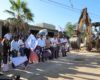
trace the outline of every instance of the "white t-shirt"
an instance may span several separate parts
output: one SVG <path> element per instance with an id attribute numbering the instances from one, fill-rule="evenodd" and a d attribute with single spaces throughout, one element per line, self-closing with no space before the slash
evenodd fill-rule
<path id="1" fill-rule="evenodd" d="M 62 43 L 67 43 L 69 41 L 65 38 L 61 38 L 60 41 Z"/>
<path id="2" fill-rule="evenodd" d="M 53 38 L 49 41 L 51 41 L 51 45 L 55 47 L 56 47 L 58 43 L 59 43 L 57 38 Z"/>
<path id="3" fill-rule="evenodd" d="M 33 51 L 35 49 L 36 45 L 36 39 L 34 35 L 32 34 L 30 34 L 25 43 L 25 46 Z"/>
<path id="4" fill-rule="evenodd" d="M 19 39 L 18 42 L 18 43 L 20 47 L 24 47 L 24 43 L 23 40 Z"/>
<path id="5" fill-rule="evenodd" d="M 37 39 L 37 45 L 41 47 L 45 47 L 46 45 L 45 39 L 39 39 L 41 38 Z"/>
<path id="6" fill-rule="evenodd" d="M 15 50 L 19 51 L 20 45 L 19 47 L 18 41 L 12 40 L 11 43 L 11 49 L 9 50 L 13 51 L 11 50 Z"/>

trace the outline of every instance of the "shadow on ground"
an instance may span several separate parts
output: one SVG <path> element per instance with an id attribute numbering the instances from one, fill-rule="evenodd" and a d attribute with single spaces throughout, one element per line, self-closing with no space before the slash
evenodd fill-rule
<path id="1" fill-rule="evenodd" d="M 5 75 L 10 77 L 11 76 L 16 75 L 20 75 L 22 78 L 22 80 L 57 80 L 55 79 L 62 80 L 99 80 L 100 78 L 100 54 L 98 53 L 92 56 L 88 56 L 84 54 L 85 55 L 76 54 L 72 53 L 74 54 L 68 54 L 68 56 L 66 57 L 61 57 L 58 59 L 53 60 L 49 61 L 43 63 L 41 62 L 37 64 L 30 64 L 27 70 L 25 71 L 26 70 L 21 70 L 21 67 L 18 67 L 20 68 L 14 70 L 10 70 L 10 71 L 5 73 Z M 90 55 L 92 55 L 91 53 Z"/>

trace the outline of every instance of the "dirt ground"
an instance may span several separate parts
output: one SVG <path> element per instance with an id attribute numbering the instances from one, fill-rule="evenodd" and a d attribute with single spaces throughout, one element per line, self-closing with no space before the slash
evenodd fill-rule
<path id="1" fill-rule="evenodd" d="M 22 66 L 21 66 L 14 70 L 12 69 L 11 68 L 9 72 L 5 72 L 4 75 L 9 77 L 17 75 L 20 75 L 22 80 L 57 80 L 55 79 L 60 80 L 100 80 L 100 53 L 95 52 L 91 52 L 83 51 L 82 52 L 76 51 L 70 51 L 72 52 L 68 53 L 67 57 L 59 57 L 58 59 L 50 60 L 47 61 L 43 63 L 44 62 L 41 62 L 37 64 L 29 64 L 29 65 L 27 70 L 22 70 Z M 2 78 L 5 76 L 0 76 L 0 78 Z"/>

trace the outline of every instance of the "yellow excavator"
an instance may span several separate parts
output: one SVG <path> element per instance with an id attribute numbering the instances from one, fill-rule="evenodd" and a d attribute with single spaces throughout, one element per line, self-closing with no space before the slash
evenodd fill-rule
<path id="1" fill-rule="evenodd" d="M 73 49 L 80 49 L 81 43 L 82 42 L 84 42 L 87 50 L 90 51 L 92 48 L 92 40 L 93 42 L 92 38 L 93 40 L 92 35 L 92 26 L 91 19 L 89 17 L 87 10 L 87 8 L 84 8 L 82 11 L 81 15 L 79 19 L 78 24 L 76 28 L 75 33 L 74 32 L 73 37 L 70 38 L 70 42 Z M 84 25 L 84 23 L 86 27 L 84 31 L 82 30 Z M 82 39 L 82 36 L 84 36 L 84 39 Z"/>

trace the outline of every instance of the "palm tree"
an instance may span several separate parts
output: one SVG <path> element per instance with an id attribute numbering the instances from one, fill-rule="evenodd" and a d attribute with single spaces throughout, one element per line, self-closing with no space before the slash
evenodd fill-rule
<path id="1" fill-rule="evenodd" d="M 27 7 L 27 3 L 23 1 L 19 0 L 15 1 L 13 0 L 9 0 L 9 1 L 11 4 L 10 10 L 5 10 L 5 12 L 9 13 L 12 17 L 7 19 L 7 22 L 8 20 L 11 24 L 11 25 L 16 27 L 16 31 L 19 32 L 19 31 L 24 29 L 25 27 L 25 23 L 27 23 L 29 21 L 33 21 L 33 14 L 32 14 L 30 9 Z"/>

